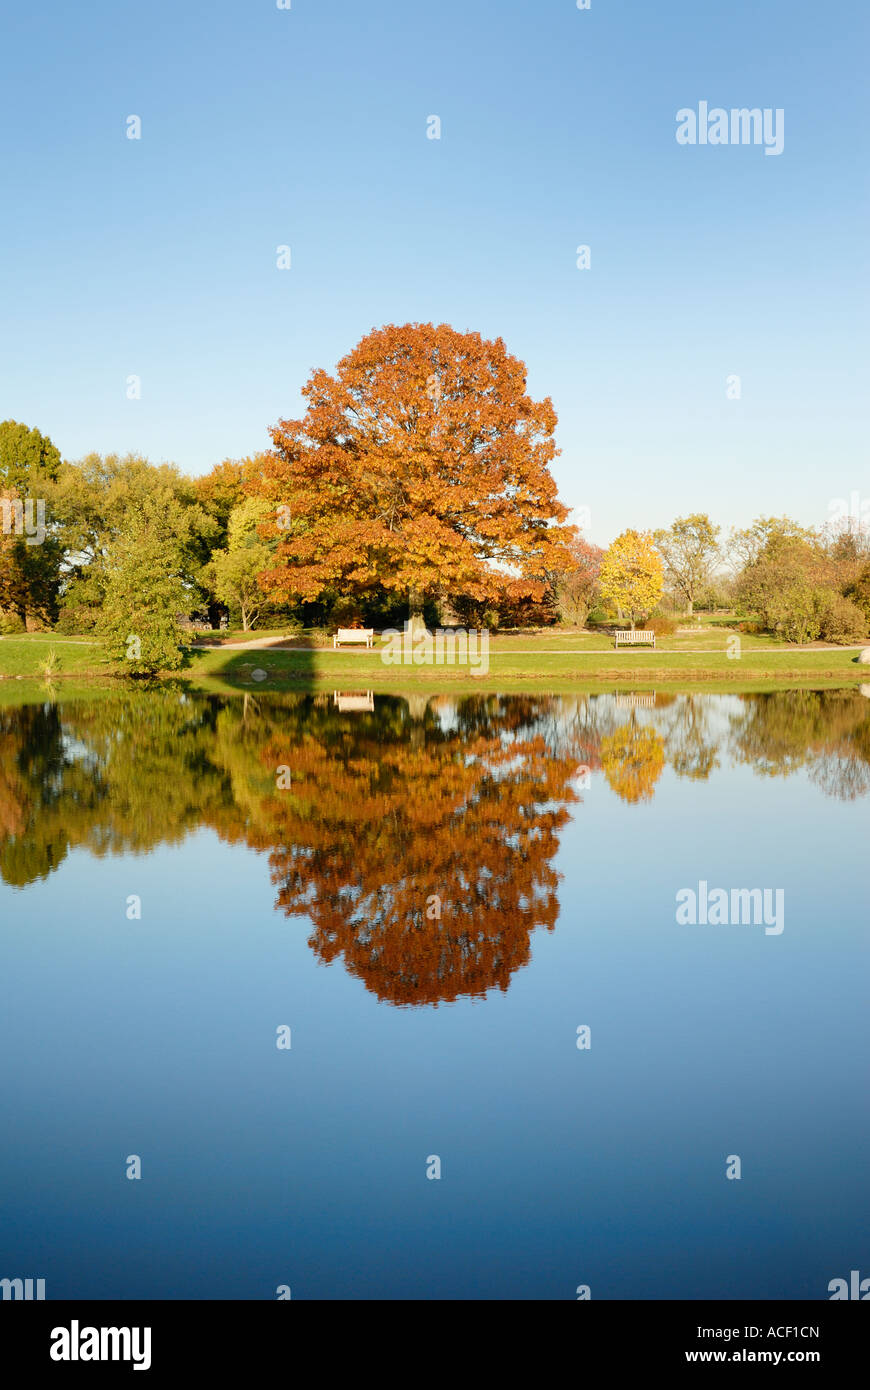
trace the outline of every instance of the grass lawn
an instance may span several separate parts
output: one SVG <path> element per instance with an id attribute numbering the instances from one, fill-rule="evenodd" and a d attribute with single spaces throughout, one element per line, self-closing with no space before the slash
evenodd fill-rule
<path id="1" fill-rule="evenodd" d="M 43 665 L 53 651 L 56 659 L 55 676 L 60 677 L 79 675 L 107 675 L 111 669 L 102 656 L 101 644 L 96 640 L 86 637 L 69 638 L 50 633 L 34 633 L 0 637 L 0 676 L 9 679 L 43 676 Z"/>
<path id="2" fill-rule="evenodd" d="M 727 647 L 734 630 L 702 624 L 699 629 L 657 639 L 656 648 L 620 648 L 617 652 L 607 634 L 572 630 L 501 633 L 490 637 L 489 670 L 476 676 L 474 667 L 455 665 L 394 666 L 383 663 L 377 635 L 374 650 L 347 648 L 335 652 L 321 633 L 288 638 L 282 647 L 239 649 L 240 642 L 283 636 L 283 631 L 213 634 L 212 645 L 192 644 L 180 678 L 203 690 L 360 688 L 388 690 L 441 687 L 474 689 L 545 684 L 548 689 L 622 685 L 649 687 L 664 683 L 710 689 L 773 688 L 780 683 L 826 685 L 870 682 L 870 668 L 857 662 L 857 650 L 828 646 L 792 647 L 768 637 L 741 634 L 740 657 L 729 656 Z M 45 681 L 43 664 L 51 651 L 57 660 L 51 683 L 72 678 L 106 679 L 114 674 L 95 639 L 29 634 L 0 637 L 0 680 Z M 6 700 L 13 694 L 7 687 L 2 694 Z"/>
<path id="3" fill-rule="evenodd" d="M 757 683 L 799 682 L 844 684 L 870 676 L 870 670 L 856 663 L 856 652 L 839 649 L 812 650 L 788 648 L 744 650 L 740 660 L 729 659 L 720 641 L 720 649 L 697 652 L 675 649 L 660 651 L 589 651 L 579 647 L 566 653 L 546 647 L 518 650 L 490 649 L 488 672 L 475 677 L 468 666 L 385 666 L 378 651 L 292 651 L 273 648 L 232 653 L 225 648 L 195 654 L 187 674 L 197 684 L 210 689 L 308 687 L 327 689 L 346 685 L 376 689 L 443 686 L 471 688 L 488 688 L 535 683 L 552 687 L 555 682 L 572 686 L 612 682 L 651 685 L 676 681 L 692 684 L 715 682 L 727 688 Z M 253 672 L 266 672 L 266 678 L 255 678 Z"/>

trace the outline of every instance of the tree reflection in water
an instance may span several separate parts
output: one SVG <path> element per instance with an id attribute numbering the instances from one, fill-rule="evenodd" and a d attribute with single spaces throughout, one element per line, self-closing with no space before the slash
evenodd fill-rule
<path id="1" fill-rule="evenodd" d="M 553 866 L 561 831 L 581 800 L 579 771 L 600 771 L 612 792 L 631 807 L 652 800 L 666 768 L 682 779 L 712 780 L 724 761 L 749 765 L 762 777 L 786 777 L 803 770 L 824 794 L 851 801 L 870 792 L 870 703 L 854 690 L 780 692 L 736 697 L 658 694 L 653 702 L 608 695 L 556 696 L 375 697 L 373 709 L 341 710 L 330 696 L 298 695 L 221 698 L 190 694 L 181 689 L 113 692 L 60 705 L 51 701 L 0 712 L 0 876 L 16 889 L 50 875 L 77 846 L 99 857 L 179 842 L 200 826 L 210 827 L 224 840 L 267 852 L 280 909 L 312 923 L 311 946 L 324 963 L 338 958 L 381 999 L 402 1005 L 436 1004 L 507 988 L 513 974 L 529 959 L 531 931 L 557 923 L 559 875 Z"/>

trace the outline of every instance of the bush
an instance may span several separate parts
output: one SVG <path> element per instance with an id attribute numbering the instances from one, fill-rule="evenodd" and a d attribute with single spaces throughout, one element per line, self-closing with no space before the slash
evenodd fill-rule
<path id="1" fill-rule="evenodd" d="M 821 636 L 825 641 L 847 645 L 862 641 L 868 634 L 868 620 L 861 608 L 855 603 L 844 597 L 833 595 L 821 618 Z"/>
<path id="2" fill-rule="evenodd" d="M 26 629 L 24 622 L 17 613 L 0 613 L 0 635 L 11 635 L 19 633 L 23 633 Z"/>
<path id="3" fill-rule="evenodd" d="M 608 623 L 608 615 L 605 609 L 600 605 L 593 608 L 589 613 L 586 620 L 587 627 L 592 627 L 604 625 Z"/>
<path id="4" fill-rule="evenodd" d="M 808 581 L 798 579 L 767 595 L 763 617 L 769 631 L 788 642 L 801 645 L 817 640 L 821 634 L 823 617 L 830 605 L 833 595 L 829 589 L 811 585 Z"/>
<path id="5" fill-rule="evenodd" d="M 649 619 L 643 625 L 644 629 L 654 632 L 658 636 L 669 636 L 674 634 L 677 629 L 677 625 L 674 620 L 666 616 L 660 614 L 656 614 Z"/>
<path id="6" fill-rule="evenodd" d="M 867 565 L 862 571 L 856 581 L 845 590 L 845 597 L 860 609 L 869 622 L 870 620 L 870 565 Z"/>
<path id="7" fill-rule="evenodd" d="M 59 615 L 54 625 L 54 631 L 61 635 L 69 636 L 93 631 L 98 614 L 95 610 L 81 606 L 70 606 L 61 608 Z"/>

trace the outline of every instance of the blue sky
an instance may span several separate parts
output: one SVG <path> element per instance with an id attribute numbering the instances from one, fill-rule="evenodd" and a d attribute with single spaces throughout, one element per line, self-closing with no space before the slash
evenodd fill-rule
<path id="1" fill-rule="evenodd" d="M 132 449 L 194 473 L 269 445 L 267 426 L 301 409 L 300 389 L 313 366 L 330 367 L 375 325 L 427 319 L 499 337 L 528 364 L 530 390 L 554 398 L 562 452 L 554 467 L 564 501 L 591 511 L 590 537 L 604 544 L 626 526 L 656 526 L 699 508 L 727 527 L 782 511 L 820 524 L 835 497 L 870 497 L 867 457 L 867 131 L 865 81 L 870 23 L 859 1 L 733 0 L 727 4 L 593 0 L 587 12 L 567 0 L 297 0 L 287 12 L 270 0 L 154 0 L 140 5 L 94 0 L 82 7 L 50 3 L 4 5 L 0 141 L 5 197 L 0 232 L 0 415 L 40 426 L 67 456 Z M 682 147 L 675 140 L 677 110 L 698 105 L 784 109 L 784 152 L 769 158 L 760 146 Z M 292 269 L 276 269 L 278 245 L 292 246 Z M 126 118 L 141 116 L 142 140 L 126 139 Z M 591 246 L 591 269 L 576 269 L 577 245 Z M 741 400 L 726 399 L 728 375 L 740 375 Z M 441 118 L 442 139 L 426 139 L 427 116 Z M 126 379 L 141 376 L 141 400 L 126 399 Z"/>

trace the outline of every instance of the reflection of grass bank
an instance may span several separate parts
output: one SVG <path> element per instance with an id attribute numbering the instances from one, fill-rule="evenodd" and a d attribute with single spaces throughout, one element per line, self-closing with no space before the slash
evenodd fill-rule
<path id="1" fill-rule="evenodd" d="M 674 678 L 666 682 L 571 680 L 555 678 L 535 684 L 490 678 L 480 681 L 463 680 L 450 685 L 420 682 L 418 686 L 369 685 L 375 696 L 424 701 L 440 697 L 461 698 L 469 696 L 527 695 L 534 696 L 635 695 L 652 692 L 669 699 L 685 694 L 748 695 L 790 691 L 856 691 L 856 686 L 844 684 L 842 679 L 765 680 L 721 682 L 716 680 L 690 681 Z M 308 693 L 328 697 L 331 705 L 334 691 L 362 693 L 365 684 L 340 679 L 337 683 L 307 680 L 267 680 L 261 683 L 243 680 L 198 679 L 194 684 L 183 677 L 143 685 L 96 678 L 63 680 L 49 684 L 42 680 L 17 680 L 0 682 L 0 710 L 39 704 L 68 704 L 115 698 L 122 692 L 172 690 L 244 699 L 262 694 L 280 703 L 283 695 L 289 703 Z M 866 705 L 870 715 L 870 698 Z"/>

